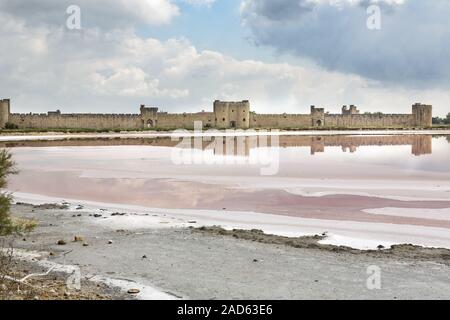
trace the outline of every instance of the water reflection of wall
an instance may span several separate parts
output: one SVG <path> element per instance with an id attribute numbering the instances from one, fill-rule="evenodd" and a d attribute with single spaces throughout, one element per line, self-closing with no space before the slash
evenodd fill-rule
<path id="1" fill-rule="evenodd" d="M 403 136 L 312 136 L 280 136 L 278 143 L 280 147 L 311 147 L 311 154 L 325 152 L 325 147 L 341 147 L 343 152 L 348 152 L 352 153 L 357 152 L 358 148 L 362 146 L 380 146 L 411 145 L 411 154 L 418 156 L 432 153 L 432 136 L 428 135 L 405 135 Z M 251 149 L 269 146 L 274 146 L 273 142 L 270 138 L 266 140 L 257 139 L 257 137 L 232 137 L 226 143 L 225 139 L 219 143 L 213 142 L 214 150 L 214 154 L 219 155 L 225 155 L 248 156 Z"/>
<path id="2" fill-rule="evenodd" d="M 358 147 L 365 146 L 382 146 L 405 145 L 411 145 L 412 149 L 412 154 L 418 156 L 432 153 L 432 136 L 428 135 L 404 135 L 400 136 L 334 136 L 312 137 L 311 148 L 311 155 L 320 152 L 324 152 L 325 147 L 334 146 L 340 146 L 344 152 L 348 151 L 352 153 L 356 152 Z"/>
<path id="3" fill-rule="evenodd" d="M 258 136 L 222 137 L 211 138 L 196 144 L 192 138 L 190 143 L 185 144 L 181 147 L 188 148 L 211 149 L 215 155 L 224 155 L 249 156 L 251 150 L 255 148 L 262 148 L 267 146 L 294 147 L 310 147 L 312 154 L 325 152 L 326 147 L 341 147 L 344 152 L 357 152 L 358 148 L 362 146 L 381 146 L 410 145 L 412 154 L 418 156 L 432 153 L 432 135 L 402 135 L 380 136 L 279 136 L 275 138 L 268 136 Z M 107 146 L 130 145 L 155 146 L 175 147 L 179 145 L 180 141 L 172 141 L 170 137 L 157 137 L 155 138 L 124 138 L 120 139 L 114 138 L 90 139 L 72 139 L 56 141 L 28 141 L 6 142 L 0 143 L 0 147 L 41 147 L 64 146 Z M 450 136 L 446 136 L 447 139 L 450 143 Z"/>

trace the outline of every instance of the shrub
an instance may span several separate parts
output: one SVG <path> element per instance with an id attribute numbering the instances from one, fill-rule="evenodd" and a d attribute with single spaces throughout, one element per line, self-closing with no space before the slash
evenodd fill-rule
<path id="1" fill-rule="evenodd" d="M 14 129 L 19 129 L 18 125 L 11 123 L 7 122 L 5 125 L 5 129 L 11 130 Z"/>
<path id="2" fill-rule="evenodd" d="M 10 194 L 1 191 L 0 196 L 0 236 L 4 235 L 8 235 L 17 231 L 18 231 L 10 216 L 10 207 L 12 199 Z M 7 184 L 7 177 L 11 174 L 17 173 L 16 172 L 11 154 L 6 150 L 4 149 L 0 151 L 0 189 L 4 189 Z"/>

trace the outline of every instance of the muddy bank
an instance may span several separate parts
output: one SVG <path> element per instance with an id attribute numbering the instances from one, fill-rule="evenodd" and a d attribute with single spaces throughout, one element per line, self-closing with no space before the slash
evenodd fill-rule
<path id="1" fill-rule="evenodd" d="M 285 245 L 290 247 L 325 251 L 337 253 L 348 253 L 356 255 L 364 255 L 379 258 L 404 259 L 409 259 L 419 261 L 430 261 L 450 265 L 450 249 L 442 248 L 427 248 L 410 244 L 406 244 L 394 245 L 389 248 L 384 248 L 381 244 L 377 250 L 360 250 L 344 246 L 338 246 L 326 244 L 321 244 L 320 241 L 327 238 L 326 233 L 319 235 L 299 237 L 288 237 L 266 234 L 261 230 L 244 230 L 238 229 L 230 230 L 226 230 L 220 227 L 201 227 L 199 228 L 189 227 L 194 232 L 220 236 L 225 236 L 267 244 L 280 245 Z"/>
<path id="2" fill-rule="evenodd" d="M 52 263 L 77 265 L 83 275 L 95 275 L 116 280 L 126 280 L 129 288 L 141 285 L 156 288 L 165 294 L 178 298 L 193 299 L 450 299 L 450 268 L 445 250 L 440 257 L 440 249 L 433 250 L 403 246 L 389 250 L 364 253 L 357 250 L 320 244 L 323 235 L 295 239 L 265 235 L 258 231 L 226 231 L 218 228 L 192 229 L 171 227 L 131 229 L 125 227 L 112 229 L 97 222 L 108 219 L 107 213 L 97 218 L 92 215 L 92 211 L 82 208 L 75 211 L 56 209 L 38 209 L 22 205 L 14 205 L 12 209 L 15 216 L 38 219 L 38 227 L 22 241 L 17 242 L 18 248 L 49 253 L 42 258 Z M 367 288 L 368 271 L 369 266 L 377 266 L 381 269 L 382 285 L 379 290 L 371 290 Z M 127 215 L 114 217 L 124 221 L 131 217 Z M 65 239 L 66 245 L 57 245 L 59 239 Z M 75 236 L 82 236 L 83 242 L 74 241 Z M 70 250 L 70 254 L 62 255 Z"/>

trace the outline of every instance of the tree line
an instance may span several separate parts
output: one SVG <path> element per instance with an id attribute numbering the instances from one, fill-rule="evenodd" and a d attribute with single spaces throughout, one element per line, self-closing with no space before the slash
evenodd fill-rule
<path id="1" fill-rule="evenodd" d="M 450 114 L 449 112 L 445 118 L 435 117 L 433 117 L 433 124 L 440 124 L 438 125 L 446 124 L 450 124 Z"/>

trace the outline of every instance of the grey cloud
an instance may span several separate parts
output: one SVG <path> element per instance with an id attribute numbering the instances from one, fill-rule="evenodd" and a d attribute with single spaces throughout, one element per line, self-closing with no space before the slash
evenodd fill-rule
<path id="1" fill-rule="evenodd" d="M 330 2 L 301 0 L 245 0 L 242 9 L 242 18 L 252 32 L 253 40 L 259 45 L 271 46 L 282 52 L 287 52 L 302 57 L 307 57 L 329 70 L 353 73 L 372 79 L 413 87 L 436 86 L 448 86 L 450 82 L 450 64 L 448 60 L 450 53 L 450 31 L 448 19 L 450 15 L 450 0 L 425 1 L 421 0 L 407 0 L 402 4 L 396 4 L 388 1 L 380 3 L 382 15 L 382 30 L 369 30 L 366 26 L 367 17 L 366 8 L 373 1 L 367 0 L 362 1 L 357 5 L 345 5 L 345 0 L 339 5 L 330 5 Z"/>
<path id="2" fill-rule="evenodd" d="M 156 105 L 167 111 L 197 111 L 201 109 L 210 109 L 212 100 L 217 99 L 237 100 L 250 99 L 254 110 L 258 112 L 285 112 L 300 113 L 307 112 L 310 104 L 325 106 L 327 110 L 339 112 L 339 105 L 354 103 L 361 106 L 363 110 L 378 110 L 388 112 L 409 112 L 411 102 L 421 101 L 433 104 L 438 115 L 447 114 L 450 90 L 405 90 L 392 87 L 384 88 L 355 75 L 336 72 L 327 72 L 310 64 L 306 66 L 235 59 L 216 51 L 200 51 L 186 39 L 171 39 L 164 41 L 140 36 L 134 28 L 116 28 L 116 24 L 104 24 L 103 28 L 87 27 L 80 31 L 71 31 L 61 26 L 59 15 L 62 7 L 52 5 L 60 1 L 40 0 L 39 5 L 28 7 L 18 5 L 25 3 L 32 5 L 38 1 L 15 1 L 16 6 L 12 6 L 10 1 L 0 0 L 0 41 L 7 44 L 7 50 L 0 50 L 0 72 L 5 76 L 0 78 L 1 98 L 12 98 L 14 112 L 42 112 L 59 107 L 63 112 L 136 112 L 141 103 Z M 298 31 L 297 20 L 294 15 L 288 19 L 281 19 L 290 9 L 286 7 L 263 19 L 280 29 L 279 40 L 285 42 L 284 47 L 288 46 Z M 111 12 L 120 12 L 119 8 L 126 8 L 122 16 L 130 20 L 124 26 L 133 26 L 137 19 L 145 18 L 148 14 L 137 14 L 133 8 L 125 6 L 132 1 L 122 0 L 108 0 Z M 307 9 L 300 7 L 297 12 L 306 28 L 318 17 L 317 8 Z M 83 13 L 99 10 L 106 16 L 112 16 L 98 6 L 101 1 L 80 1 Z M 334 32 L 333 46 L 339 46 L 339 30 L 323 32 L 310 28 L 319 37 Z M 163 9 L 169 14 L 168 0 L 151 0 L 153 4 L 160 3 L 161 7 L 147 7 L 147 11 Z M 319 43 L 304 44 L 306 50 L 312 45 L 318 51 Z M 133 5 L 151 2 L 147 0 L 134 0 Z M 337 50 L 332 52 L 339 62 L 340 55 Z M 48 14 L 44 14 L 40 5 L 44 5 Z M 353 50 L 351 45 L 344 44 L 347 50 Z M 330 11 L 330 20 L 336 12 Z"/>
<path id="3" fill-rule="evenodd" d="M 249 5 L 251 11 L 259 16 L 275 21 L 280 22 L 291 20 L 295 20 L 301 15 L 305 13 L 309 12 L 313 9 L 315 5 L 311 2 L 299 1 L 283 1 L 254 1 L 248 2 L 248 7 Z"/>
<path id="4" fill-rule="evenodd" d="M 29 26 L 41 26 L 46 25 L 64 27 L 68 16 L 66 10 L 71 5 L 76 5 L 80 7 L 83 27 L 88 28 L 113 29 L 134 26 L 141 24 L 162 24 L 170 22 L 171 19 L 179 13 L 179 9 L 169 0 L 152 0 L 154 1 L 140 0 L 131 1 L 123 0 L 79 0 L 75 1 L 69 0 L 0 0 L 0 12 L 21 19 Z"/>

